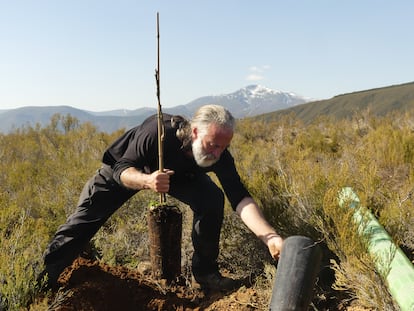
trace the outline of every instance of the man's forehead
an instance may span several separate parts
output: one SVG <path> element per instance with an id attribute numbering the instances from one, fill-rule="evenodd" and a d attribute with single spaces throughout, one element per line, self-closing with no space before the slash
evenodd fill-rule
<path id="1" fill-rule="evenodd" d="M 215 123 L 211 123 L 208 127 L 208 134 L 213 135 L 233 135 L 233 130 L 230 128 L 225 126 L 219 125 Z"/>
<path id="2" fill-rule="evenodd" d="M 233 136 L 233 130 L 229 129 L 228 127 L 224 127 L 216 125 L 212 125 L 214 126 L 209 126 L 208 130 L 205 136 L 204 135 L 205 139 L 211 142 L 222 144 L 229 144 Z"/>

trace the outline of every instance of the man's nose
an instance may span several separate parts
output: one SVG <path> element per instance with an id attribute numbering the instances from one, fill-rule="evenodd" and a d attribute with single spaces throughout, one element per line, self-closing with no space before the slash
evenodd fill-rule
<path id="1" fill-rule="evenodd" d="M 222 152 L 223 151 L 219 148 L 217 148 L 213 150 L 212 153 L 216 158 L 219 158 Z"/>

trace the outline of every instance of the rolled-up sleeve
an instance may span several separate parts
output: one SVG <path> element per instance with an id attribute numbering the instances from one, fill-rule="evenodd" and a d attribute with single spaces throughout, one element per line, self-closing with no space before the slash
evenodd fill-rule
<path id="1" fill-rule="evenodd" d="M 137 136 L 132 139 L 129 143 L 122 156 L 114 163 L 113 168 L 113 177 L 116 182 L 122 185 L 120 178 L 121 175 L 124 170 L 130 167 L 133 167 L 141 171 L 147 171 L 144 169 L 152 166 L 157 154 L 157 143 L 152 135 L 146 133 Z"/>

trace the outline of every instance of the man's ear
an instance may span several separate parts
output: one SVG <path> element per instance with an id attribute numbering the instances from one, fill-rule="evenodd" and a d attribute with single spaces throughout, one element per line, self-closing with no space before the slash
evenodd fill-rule
<path id="1" fill-rule="evenodd" d="M 198 132 L 197 127 L 193 127 L 191 133 L 192 131 L 192 138 L 193 140 L 197 138 Z"/>

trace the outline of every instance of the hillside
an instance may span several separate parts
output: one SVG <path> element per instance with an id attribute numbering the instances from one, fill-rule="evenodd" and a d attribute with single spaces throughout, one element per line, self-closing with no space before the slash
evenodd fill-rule
<path id="1" fill-rule="evenodd" d="M 157 111 L 154 103 L 154 107 L 145 107 L 133 110 L 118 110 L 99 112 L 86 111 L 67 106 L 31 107 L 25 107 L 9 110 L 0 110 L 0 132 L 7 133 L 14 129 L 24 126 L 33 126 L 38 125 L 43 126 L 48 124 L 53 115 L 58 114 L 63 116 L 70 115 L 76 118 L 81 123 L 90 122 L 100 130 L 107 132 L 112 132 L 123 128 L 128 129 L 142 122 L 143 120 Z M 163 108 L 163 112 L 167 113 L 191 117 L 200 106 L 207 104 L 216 104 L 221 105 L 232 111 L 235 117 L 242 118 L 249 116 L 255 116 L 264 113 L 287 108 L 306 102 L 305 98 L 291 93 L 273 90 L 259 85 L 250 85 L 232 93 L 212 96 L 204 96 L 192 101 L 185 105 L 181 105 L 173 107 Z"/>
<path id="2" fill-rule="evenodd" d="M 320 116 L 327 115 L 333 116 L 339 119 L 349 118 L 358 113 L 368 110 L 373 116 L 384 116 L 389 113 L 398 111 L 402 112 L 409 111 L 414 109 L 414 82 L 409 83 L 380 88 L 339 95 L 327 100 L 316 101 L 299 105 L 289 108 L 270 113 L 267 113 L 257 117 L 258 119 L 271 120 L 276 120 L 287 115 L 292 114 L 306 123 L 309 123 Z"/>
<path id="3" fill-rule="evenodd" d="M 222 105 L 231 111 L 236 118 L 250 117 L 263 120 L 277 120 L 286 115 L 293 114 L 307 124 L 320 116 L 329 115 L 340 119 L 349 118 L 355 114 L 369 109 L 370 113 L 375 116 L 383 116 L 392 111 L 399 111 L 403 112 L 414 109 L 414 82 L 339 95 L 330 99 L 310 102 L 303 97 L 291 93 L 278 91 L 257 85 L 250 85 L 232 93 L 219 95 L 201 97 L 186 104 L 162 109 L 166 113 L 177 114 L 191 117 L 197 108 L 206 104 L 217 104 Z M 86 111 L 67 106 L 52 106 L 48 107 L 25 107 L 9 110 L 0 110 L 0 132 L 7 133 L 14 129 L 24 126 L 46 125 L 54 114 L 66 115 L 70 114 L 82 123 L 89 122 L 102 131 L 111 132 L 124 128 L 128 129 L 141 122 L 150 115 L 156 113 L 156 108 L 145 107 L 134 110 L 118 110 L 99 112 Z"/>
<path id="4" fill-rule="evenodd" d="M 361 199 L 361 204 L 373 212 L 384 228 L 405 254 L 409 262 L 414 262 L 414 201 L 413 197 L 414 147 L 413 115 L 406 114 L 380 118 L 368 116 L 363 128 L 354 120 L 343 119 L 337 122 L 327 119 L 307 125 L 286 119 L 281 122 L 256 122 L 248 117 L 240 121 L 230 148 L 241 178 L 269 221 L 283 236 L 302 235 L 310 237 L 323 248 L 323 259 L 313 300 L 314 310 L 345 310 L 352 305 L 371 310 L 400 310 L 388 289 L 382 274 L 389 267 L 376 268 L 377 259 L 367 254 L 368 242 L 360 233 L 361 223 L 356 223 L 350 209 L 338 206 L 338 192 L 344 187 L 352 187 Z M 57 229 L 74 210 L 85 181 L 99 168 L 103 151 L 116 139 L 117 133 L 102 133 L 89 124 L 68 124 L 64 118 L 44 128 L 36 128 L 0 136 L 1 203 L 0 232 L 0 248 L 0 310 L 57 310 L 55 301 L 38 294 L 36 278 L 42 269 L 44 249 Z M 252 282 L 232 294 L 221 297 L 201 297 L 189 281 L 181 288 L 166 288 L 158 282 L 148 289 L 144 263 L 150 260 L 147 221 L 148 204 L 158 198 L 157 193 L 141 191 L 116 212 L 96 234 L 85 252 L 93 262 L 86 262 L 75 269 L 64 283 L 65 289 L 56 297 L 62 308 L 77 303 L 99 303 L 109 307 L 113 304 L 127 303 L 127 298 L 154 297 L 155 310 L 168 310 L 168 302 L 195 302 L 213 310 L 242 310 L 243 306 L 250 306 L 254 310 L 266 310 L 274 280 L 275 263 L 262 241 L 253 236 L 230 206 L 226 206 L 221 234 L 219 264 L 221 271 L 237 278 L 249 278 Z M 192 210 L 188 206 L 169 197 L 170 202 L 178 205 L 183 214 L 182 247 L 182 274 L 185 280 L 191 281 L 191 259 L 193 252 L 191 237 L 193 223 Z M 127 288 L 135 289 L 126 297 L 117 295 L 126 293 L 117 289 Z M 59 131 L 59 125 L 65 128 L 66 132 Z M 191 310 L 192 303 L 190 307 L 175 310 Z M 142 271 L 143 278 L 135 271 Z"/>

